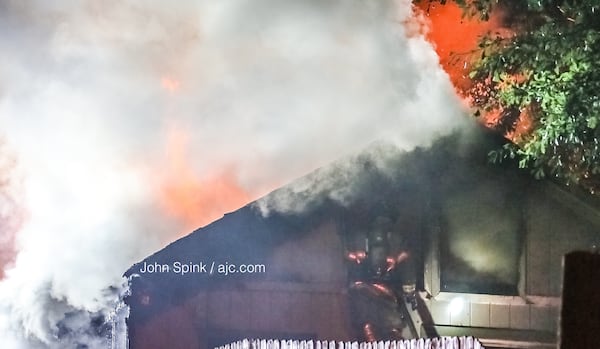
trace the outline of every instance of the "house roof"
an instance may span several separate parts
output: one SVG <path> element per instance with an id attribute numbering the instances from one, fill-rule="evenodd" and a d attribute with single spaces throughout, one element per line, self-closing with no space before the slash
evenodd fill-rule
<path id="1" fill-rule="evenodd" d="M 459 133 L 435 141 L 430 148 L 417 148 L 406 152 L 386 143 L 376 143 L 358 155 L 341 159 L 301 178 L 234 212 L 226 214 L 220 219 L 187 235 L 135 264 L 124 274 L 132 280 L 133 293 L 142 288 L 150 289 L 164 297 L 184 298 L 194 293 L 196 289 L 220 282 L 234 282 L 245 278 L 240 275 L 223 277 L 219 275 L 197 274 L 192 277 L 185 277 L 172 273 L 140 273 L 140 269 L 146 264 L 171 265 L 175 262 L 187 263 L 191 261 L 241 263 L 262 263 L 263 258 L 284 242 L 300 238 L 310 224 L 316 225 L 326 217 L 334 216 L 340 210 L 352 210 L 351 224 L 355 226 L 363 225 L 383 210 L 393 210 L 400 200 L 416 200 L 434 195 L 428 183 L 432 180 L 438 181 L 461 168 L 489 167 L 486 158 L 487 151 L 504 141 L 483 129 L 477 129 L 469 134 Z M 515 169 L 509 169 L 513 176 Z"/>
<path id="2" fill-rule="evenodd" d="M 377 143 L 357 155 L 344 158 L 305 176 L 178 240 L 134 265 L 124 274 L 132 280 L 132 296 L 126 301 L 133 306 L 142 301 L 144 293 L 161 300 L 145 307 L 137 307 L 136 313 L 137 319 L 153 315 L 170 305 L 182 302 L 203 289 L 225 287 L 243 288 L 245 281 L 287 281 L 285 273 L 257 275 L 223 275 L 207 272 L 183 277 L 174 273 L 139 273 L 144 264 L 172 265 L 175 261 L 186 262 L 191 261 L 209 263 L 260 264 L 265 262 L 265 256 L 271 256 L 283 246 L 292 246 L 306 238 L 307 233 L 327 220 L 342 217 L 342 226 L 337 232 L 344 244 L 352 244 L 353 231 L 362 230 L 382 212 L 397 212 L 399 208 L 413 207 L 430 212 L 445 197 L 485 185 L 511 187 L 505 194 L 520 200 L 524 198 L 523 192 L 528 191 L 544 194 L 536 198 L 550 198 L 600 227 L 600 207 L 596 202 L 549 181 L 537 181 L 511 162 L 496 166 L 487 161 L 488 151 L 499 146 L 506 140 L 484 129 L 476 129 L 466 133 L 462 132 L 438 139 L 429 147 L 404 151 L 385 143 Z M 430 218 L 413 216 L 424 221 Z M 529 335 L 518 332 L 530 339 Z"/>

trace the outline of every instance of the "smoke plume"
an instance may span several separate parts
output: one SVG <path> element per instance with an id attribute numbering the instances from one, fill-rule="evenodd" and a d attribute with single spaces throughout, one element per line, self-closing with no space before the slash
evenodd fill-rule
<path id="1" fill-rule="evenodd" d="M 193 228 L 201 226 L 291 180 L 382 138 L 405 150 L 427 143 L 461 123 L 461 109 L 446 74 L 440 69 L 435 52 L 421 36 L 407 37 L 403 24 L 412 14 L 411 1 L 256 0 L 209 1 L 168 3 L 160 1 L 7 1 L 0 2 L 0 131 L 11 151 L 0 154 L 16 158 L 10 181 L 2 179 L 2 194 L 10 190 L 18 196 L 0 203 L 3 223 L 8 212 L 28 212 L 16 236 L 14 229 L 0 228 L 0 242 L 15 241 L 17 255 L 7 256 L 3 246 L 0 261 L 13 260 L 0 283 L 0 337 L 3 348 L 64 348 L 82 345 L 97 349 L 106 345 L 101 323 L 116 302 L 122 282 L 121 275 L 131 264 Z M 16 183 L 22 183 L 22 190 L 13 190 Z"/>
<path id="2" fill-rule="evenodd" d="M 15 180 L 14 172 L 16 163 L 14 158 L 6 148 L 4 140 L 0 138 L 0 280 L 4 275 L 4 268 L 10 266 L 14 261 L 15 247 L 15 236 L 20 227 L 24 217 L 24 213 L 21 209 L 21 205 L 18 202 L 20 196 L 19 192 L 21 188 L 20 183 Z"/>

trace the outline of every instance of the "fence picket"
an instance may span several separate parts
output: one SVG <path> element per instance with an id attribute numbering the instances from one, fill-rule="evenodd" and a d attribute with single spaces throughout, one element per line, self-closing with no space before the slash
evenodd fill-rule
<path id="1" fill-rule="evenodd" d="M 256 339 L 245 339 L 214 348 L 217 349 L 485 349 L 477 339 L 472 337 L 440 337 L 438 338 L 423 338 L 408 340 L 382 341 L 374 342 L 326 341 L 300 340 Z"/>

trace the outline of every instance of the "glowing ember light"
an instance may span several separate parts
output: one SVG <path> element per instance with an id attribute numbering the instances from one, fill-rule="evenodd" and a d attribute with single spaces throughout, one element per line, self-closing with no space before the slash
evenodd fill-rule
<path id="1" fill-rule="evenodd" d="M 366 255 L 364 251 L 359 251 L 355 252 L 350 252 L 347 254 L 347 258 L 352 261 L 357 263 L 358 264 L 362 263 L 362 262 L 366 257 Z"/>
<path id="2" fill-rule="evenodd" d="M 395 296 L 392 290 L 388 287 L 382 284 L 376 283 L 374 283 L 373 286 L 379 291 L 383 294 L 391 298 L 394 298 Z"/>
<path id="3" fill-rule="evenodd" d="M 505 136 L 512 141 L 518 144 L 528 135 L 530 135 L 534 127 L 534 121 L 531 110 L 533 108 L 529 107 L 521 111 L 520 115 L 516 121 L 514 130 L 506 134 Z"/>
<path id="4" fill-rule="evenodd" d="M 161 78 L 161 84 L 162 88 L 171 93 L 177 92 L 180 88 L 181 86 L 181 82 L 173 77 L 165 76 Z"/>

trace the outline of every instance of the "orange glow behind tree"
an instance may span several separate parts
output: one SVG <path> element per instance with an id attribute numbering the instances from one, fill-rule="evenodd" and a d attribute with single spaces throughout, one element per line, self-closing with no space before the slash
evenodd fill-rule
<path id="1" fill-rule="evenodd" d="M 473 54 L 477 54 L 479 39 L 490 32 L 506 32 L 506 29 L 501 27 L 502 21 L 501 14 L 495 12 L 487 22 L 476 18 L 463 17 L 463 10 L 452 0 L 443 5 L 436 2 L 423 0 L 417 4 L 416 10 L 424 14 L 429 22 L 425 34 L 427 40 L 432 43 L 440 59 L 440 63 L 449 76 L 458 92 L 462 95 L 471 87 L 471 81 L 468 76 L 471 66 Z"/>
<path id="2" fill-rule="evenodd" d="M 457 93 L 461 96 L 468 107 L 473 107 L 473 93 L 481 92 L 481 83 L 474 82 L 469 77 L 472 65 L 483 54 L 479 44 L 480 39 L 489 33 L 505 37 L 513 35 L 513 31 L 503 26 L 504 14 L 500 9 L 496 9 L 487 22 L 477 17 L 471 18 L 464 15 L 464 10 L 453 1 L 449 1 L 444 4 L 433 1 L 420 1 L 416 7 L 417 13 L 427 18 L 426 28 L 424 33 L 427 40 L 432 43 L 439 57 L 441 66 L 447 73 L 456 89 Z M 508 131 L 500 130 L 506 138 L 517 143 L 524 137 L 530 133 L 533 127 L 533 123 L 528 110 L 523 110 L 513 122 L 515 126 Z M 488 128 L 499 129 L 506 121 L 506 114 L 501 110 L 493 110 L 480 115 L 479 121 Z"/>

